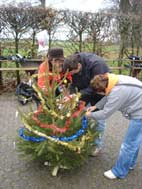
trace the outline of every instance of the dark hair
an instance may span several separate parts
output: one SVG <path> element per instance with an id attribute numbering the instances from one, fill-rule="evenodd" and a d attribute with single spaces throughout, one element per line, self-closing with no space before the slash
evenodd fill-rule
<path id="1" fill-rule="evenodd" d="M 60 58 L 64 58 L 64 53 L 62 48 L 60 48 L 56 47 L 58 48 L 53 48 L 49 49 L 47 56 L 49 58 L 58 58 L 56 59 Z"/>
<path id="2" fill-rule="evenodd" d="M 56 60 L 60 59 L 64 59 L 64 53 L 62 48 L 56 47 L 57 48 L 53 48 L 49 49 L 47 56 L 48 57 L 49 69 L 51 72 L 52 68 L 51 62 L 53 58 L 58 59 Z"/>
<path id="3" fill-rule="evenodd" d="M 70 71 L 74 70 L 78 68 L 78 64 L 80 61 L 80 56 L 77 54 L 73 54 L 75 55 L 71 55 L 66 58 L 65 58 L 64 62 L 63 67 L 64 72 L 68 71 L 66 70 Z"/>

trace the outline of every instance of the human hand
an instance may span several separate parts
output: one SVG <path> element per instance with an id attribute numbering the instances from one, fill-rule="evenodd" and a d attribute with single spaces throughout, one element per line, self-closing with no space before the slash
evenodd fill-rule
<path id="1" fill-rule="evenodd" d="M 63 100 L 64 103 L 70 100 L 71 99 L 70 95 L 68 95 L 64 97 Z"/>
<path id="2" fill-rule="evenodd" d="M 96 108 L 96 106 L 91 106 L 86 109 L 87 112 L 91 112 L 95 110 Z"/>
<path id="3" fill-rule="evenodd" d="M 91 115 L 91 112 L 89 111 L 88 110 L 85 114 L 85 115 L 88 119 Z"/>
<path id="4" fill-rule="evenodd" d="M 70 94 L 72 95 L 66 95 L 62 100 L 64 103 L 71 100 L 71 99 L 77 95 L 74 94 Z"/>

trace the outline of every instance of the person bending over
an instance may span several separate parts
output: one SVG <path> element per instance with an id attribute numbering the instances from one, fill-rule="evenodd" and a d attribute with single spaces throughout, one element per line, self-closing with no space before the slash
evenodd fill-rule
<path id="1" fill-rule="evenodd" d="M 65 59 L 63 66 L 64 71 L 68 71 L 67 70 L 71 73 L 72 77 L 72 82 L 70 88 L 70 92 L 71 94 L 76 92 L 76 88 L 81 94 L 81 96 L 80 100 L 82 100 L 86 102 L 86 106 L 93 105 L 97 103 L 103 96 L 94 92 L 90 86 L 89 87 L 91 79 L 96 75 L 101 74 L 103 74 L 109 72 L 109 69 L 107 65 L 103 59 L 99 56 L 95 55 L 97 54 L 92 53 L 80 52 L 82 53 L 77 53 L 70 56 L 66 58 Z M 95 140 L 95 147 L 91 154 L 93 156 L 97 156 L 100 152 L 102 148 L 102 138 L 105 126 L 105 120 L 101 119 L 97 121 L 97 128 L 96 128 L 99 133 L 99 137 Z"/>
<path id="2" fill-rule="evenodd" d="M 106 119 L 111 116 L 114 112 L 118 110 L 122 112 L 123 116 L 130 120 L 128 129 L 123 140 L 117 160 L 114 166 L 108 171 L 104 172 L 104 176 L 110 179 L 125 178 L 129 171 L 135 167 L 138 156 L 138 154 L 142 140 L 142 82 L 141 82 L 135 78 L 129 76 L 109 74 L 101 74 L 103 75 L 98 75 L 94 77 L 91 81 L 91 86 L 95 93 L 105 95 L 105 97 L 101 99 L 98 103 L 93 106 L 88 108 L 86 114 L 87 118 L 98 120 L 102 119 Z M 99 111 L 91 112 L 98 107 Z"/>

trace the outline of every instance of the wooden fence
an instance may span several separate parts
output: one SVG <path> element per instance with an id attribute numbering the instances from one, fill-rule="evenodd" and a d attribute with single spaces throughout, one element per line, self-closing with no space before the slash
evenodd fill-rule
<path id="1" fill-rule="evenodd" d="M 9 60 L 0 60 L 0 80 L 4 80 L 2 74 L 2 72 L 7 72 L 5 71 L 9 72 L 20 71 L 25 71 L 28 75 L 32 75 L 33 73 L 37 71 L 40 64 L 43 60 L 39 59 L 24 59 L 26 60 L 23 63 L 19 63 L 19 67 L 3 67 L 2 65 L 8 61 Z M 139 79 L 142 80 L 142 72 L 141 74 L 142 67 L 126 66 L 128 67 L 124 66 L 119 67 L 117 66 L 111 66 L 109 67 L 112 73 L 121 74 L 123 74 L 133 76 L 133 74 L 136 70 L 137 71 L 137 75 L 135 76 Z M 115 62 L 117 61 L 118 63 L 118 60 L 106 60 L 106 62 Z M 126 59 L 125 60 L 125 61 L 130 62 L 130 60 Z M 0 81 L 0 84 L 2 84 L 2 81 Z"/>

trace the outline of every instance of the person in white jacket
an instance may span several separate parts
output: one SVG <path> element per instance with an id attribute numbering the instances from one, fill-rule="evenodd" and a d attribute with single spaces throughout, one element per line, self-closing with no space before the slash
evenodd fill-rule
<path id="1" fill-rule="evenodd" d="M 100 94 L 105 95 L 105 97 L 103 98 L 94 106 L 88 108 L 86 113 L 86 117 L 91 118 L 97 120 L 102 119 L 106 119 L 113 114 L 117 110 L 121 111 L 123 115 L 130 120 L 129 126 L 121 146 L 117 161 L 113 167 L 108 171 L 104 172 L 104 176 L 110 179 L 123 178 L 129 173 L 129 170 L 134 168 L 136 163 L 140 146 L 142 142 L 142 82 L 132 77 L 122 75 L 106 74 L 96 75 L 91 81 L 90 84 L 92 88 Z M 97 108 L 99 109 L 99 111 L 91 112 Z"/>

